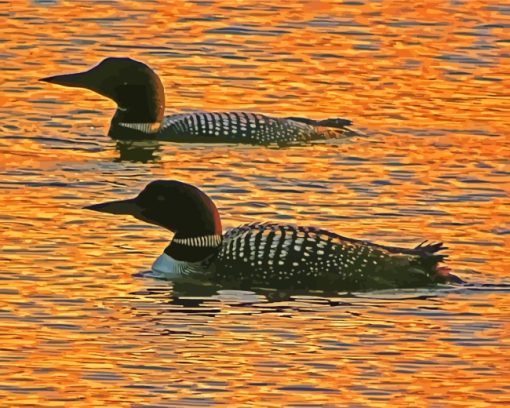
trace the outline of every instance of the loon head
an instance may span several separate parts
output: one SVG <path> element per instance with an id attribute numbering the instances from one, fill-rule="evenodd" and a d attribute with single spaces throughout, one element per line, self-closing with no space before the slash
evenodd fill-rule
<path id="1" fill-rule="evenodd" d="M 213 201 L 201 190 L 189 184 L 174 180 L 157 180 L 148 184 L 140 194 L 134 198 L 123 200 L 106 202 L 85 207 L 87 209 L 106 213 L 131 215 L 140 220 L 163 227 L 175 233 L 169 246 L 165 249 L 165 253 L 175 259 L 189 261 L 199 261 L 214 253 L 221 243 L 222 231 L 219 213 Z"/>
<path id="2" fill-rule="evenodd" d="M 69 87 L 76 87 L 88 89 L 115 101 L 118 106 L 115 118 L 118 122 L 135 123 L 159 124 L 163 120 L 165 102 L 164 89 L 159 77 L 150 67 L 138 61 L 128 58 L 109 57 L 87 71 L 76 73 L 52 76 L 40 79 L 42 81 Z"/>

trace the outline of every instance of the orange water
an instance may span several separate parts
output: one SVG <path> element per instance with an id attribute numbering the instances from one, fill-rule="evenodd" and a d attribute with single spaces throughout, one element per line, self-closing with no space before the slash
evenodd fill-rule
<path id="1" fill-rule="evenodd" d="M 277 300 L 264 294 L 230 292 L 173 300 L 171 284 L 135 275 L 147 269 L 169 240 L 165 231 L 135 221 L 81 210 L 84 205 L 133 195 L 153 178 L 173 178 L 196 184 L 209 193 L 219 206 L 225 227 L 256 220 L 276 220 L 324 227 L 345 235 L 397 245 L 413 245 L 425 239 L 447 242 L 450 267 L 466 281 L 496 285 L 508 283 L 510 235 L 510 124 L 510 7 L 502 1 L 430 1 L 278 2 L 261 0 L 173 2 L 99 1 L 77 2 L 44 1 L 6 2 L 0 7 L 0 207 L 0 390 L 1 406 L 145 407 L 205 405 L 258 406 L 492 406 L 510 404 L 510 299 L 508 290 L 474 290 L 444 289 L 375 293 L 332 299 L 305 297 Z M 125 151 L 105 136 L 115 105 L 92 92 L 36 82 L 39 77 L 85 69 L 107 56 L 130 56 L 150 64 L 161 76 L 166 89 L 168 112 L 243 109 L 277 115 L 301 115 L 314 118 L 348 117 L 368 135 L 339 143 L 284 149 L 223 145 L 149 144 Z"/>

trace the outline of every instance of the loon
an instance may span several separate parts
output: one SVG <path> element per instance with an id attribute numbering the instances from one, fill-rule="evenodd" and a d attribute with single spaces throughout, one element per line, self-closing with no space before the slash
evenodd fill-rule
<path id="1" fill-rule="evenodd" d="M 423 243 L 412 249 L 382 245 L 345 237 L 323 229 L 275 223 L 252 223 L 233 228 L 223 233 L 219 213 L 212 199 L 195 186 L 175 180 L 157 180 L 150 183 L 134 198 L 91 205 L 84 208 L 106 213 L 130 215 L 145 222 L 163 227 L 174 233 L 173 238 L 162 254 L 153 264 L 152 271 L 163 278 L 178 281 L 182 279 L 203 279 L 230 288 L 242 289 L 261 288 L 308 290 L 365 290 L 399 288 L 413 288 L 448 282 L 458 283 L 460 279 L 449 273 L 449 268 L 438 265 L 447 256 L 436 253 L 446 248 L 441 243 L 427 244 Z"/>
<path id="2" fill-rule="evenodd" d="M 263 145 L 276 144 L 280 145 L 301 144 L 314 140 L 329 139 L 360 134 L 350 128 L 351 121 L 340 118 L 318 120 L 296 117 L 280 118 L 246 112 L 205 112 L 183 113 L 164 116 L 165 98 L 163 85 L 158 75 L 146 64 L 129 58 L 109 57 L 87 71 L 76 73 L 52 76 L 40 79 L 41 81 L 64 86 L 89 89 L 116 102 L 117 108 L 112 119 L 108 135 L 115 139 L 156 139 L 180 142 L 199 142 L 242 143 Z"/>

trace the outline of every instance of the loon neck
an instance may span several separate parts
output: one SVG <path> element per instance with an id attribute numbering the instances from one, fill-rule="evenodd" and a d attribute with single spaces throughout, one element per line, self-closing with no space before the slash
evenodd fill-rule
<path id="1" fill-rule="evenodd" d="M 216 254 L 222 243 L 222 235 L 218 234 L 187 236 L 177 233 L 164 251 L 164 253 L 168 255 L 172 258 L 179 261 L 196 262 L 204 260 L 215 254 Z"/>
<path id="2" fill-rule="evenodd" d="M 116 111 L 114 116 L 112 119 L 109 134 L 111 136 L 121 135 L 124 137 L 146 135 L 154 134 L 159 132 L 163 118 L 163 110 L 160 114 L 137 112 L 133 110 L 135 108 L 124 108 L 119 106 Z"/>
<path id="3" fill-rule="evenodd" d="M 164 91 L 158 76 L 154 80 L 148 81 L 145 85 L 141 84 L 128 84 L 124 87 L 119 88 L 117 92 L 114 96 L 110 96 L 117 104 L 117 109 L 112 119 L 109 134 L 114 137 L 118 135 L 122 137 L 128 138 L 132 136 L 139 137 L 145 134 L 152 134 L 158 132 L 164 117 L 165 99 Z"/>

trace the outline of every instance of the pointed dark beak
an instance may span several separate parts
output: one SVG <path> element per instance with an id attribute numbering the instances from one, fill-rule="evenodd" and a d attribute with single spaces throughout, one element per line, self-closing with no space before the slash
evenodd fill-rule
<path id="1" fill-rule="evenodd" d="M 52 76 L 39 79 L 41 81 L 59 85 L 70 87 L 89 88 L 89 84 L 91 77 L 90 79 L 89 71 L 77 73 L 72 74 L 68 74 Z"/>
<path id="2" fill-rule="evenodd" d="M 83 207 L 86 209 L 107 213 L 114 214 L 120 214 L 131 215 L 136 217 L 140 217 L 141 215 L 142 208 L 137 204 L 135 199 L 128 199 L 126 200 L 112 201 Z"/>

